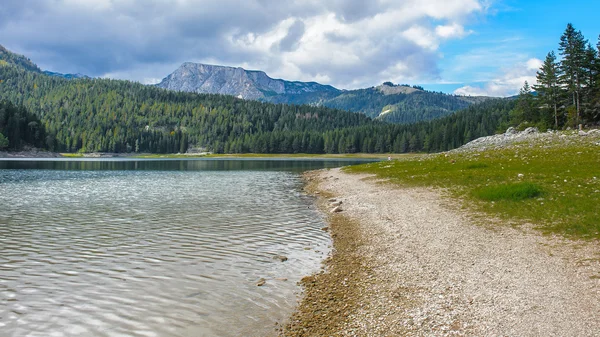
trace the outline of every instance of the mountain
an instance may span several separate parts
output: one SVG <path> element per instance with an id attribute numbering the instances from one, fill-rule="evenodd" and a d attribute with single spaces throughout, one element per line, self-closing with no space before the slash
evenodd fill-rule
<path id="1" fill-rule="evenodd" d="M 34 63 L 28 58 L 22 55 L 16 54 L 8 50 L 0 44 L 0 66 L 8 64 L 17 66 L 30 71 L 38 73 L 42 73 L 49 76 L 53 76 L 68 79 L 89 78 L 88 76 L 80 74 L 64 74 L 56 72 L 48 71 L 43 71 Z"/>
<path id="2" fill-rule="evenodd" d="M 232 95 L 240 98 L 252 100 L 277 101 L 279 96 L 309 95 L 315 93 L 326 95 L 335 94 L 341 91 L 329 85 L 323 85 L 313 82 L 294 82 L 271 78 L 261 71 L 251 71 L 239 68 L 185 62 L 177 70 L 162 80 L 157 86 L 163 88 L 178 91 Z"/>
<path id="3" fill-rule="evenodd" d="M 75 81 L 42 73 L 36 65 L 26 58 L 3 50 L 0 56 L 0 133 L 5 137 L 2 145 L 14 150 L 26 144 L 62 152 L 126 152 L 183 153 L 190 147 L 221 153 L 347 153 L 362 152 L 369 153 L 431 151 L 445 150 L 459 146 L 477 137 L 489 135 L 499 129 L 505 129 L 509 114 L 516 104 L 516 100 L 489 100 L 448 116 L 431 121 L 408 124 L 394 124 L 373 120 L 365 115 L 322 106 L 276 104 L 240 99 L 230 95 L 199 94 L 173 91 L 121 80 L 83 78 Z M 364 93 L 380 97 L 414 97 L 425 92 L 420 87 L 398 86 L 386 83 L 382 86 L 364 89 Z M 287 94 L 296 97 L 302 94 Z"/>
<path id="4" fill-rule="evenodd" d="M 11 52 L 1 45 L 0 46 L 0 66 L 6 65 L 11 64 L 9 65 L 14 65 L 20 67 L 29 71 L 40 73 L 41 71 L 39 67 L 28 58 L 22 55 L 16 54 Z"/>
<path id="5" fill-rule="evenodd" d="M 240 98 L 274 103 L 322 106 L 360 113 L 385 121 L 403 124 L 430 120 L 449 115 L 474 103 L 479 103 L 490 98 L 487 97 L 471 97 L 451 95 L 423 90 L 419 86 L 397 85 L 388 82 L 376 87 L 354 90 L 340 90 L 328 85 L 324 85 L 314 82 L 294 82 L 271 78 L 263 71 L 250 71 L 240 68 L 209 65 L 189 62 L 183 64 L 174 72 L 161 81 L 157 86 L 163 88 L 177 91 L 231 95 Z"/>
<path id="6" fill-rule="evenodd" d="M 340 110 L 306 105 L 294 106 L 239 99 L 233 96 L 176 92 L 129 81 L 106 79 L 81 79 L 74 81 L 58 76 L 50 76 L 40 72 L 36 65 L 7 51 L 1 55 L 0 76 L 0 131 L 9 140 L 9 149 L 17 149 L 25 143 L 43 142 L 45 149 L 61 152 L 118 152 L 185 153 L 189 147 L 200 148 L 219 153 L 240 153 L 244 152 L 265 153 L 324 153 L 326 143 L 332 151 L 357 151 L 356 142 L 352 136 L 342 140 L 334 131 L 348 128 L 380 124 L 363 115 Z M 40 120 L 30 119 L 26 116 L 33 116 Z M 376 133 L 370 137 L 382 137 Z"/>
<path id="7" fill-rule="evenodd" d="M 83 78 L 87 79 L 91 78 L 87 76 L 79 73 L 75 74 L 66 74 L 55 72 L 49 71 L 45 70 L 47 71 L 43 71 L 44 74 L 49 76 L 65 78 L 66 79 L 79 79 Z"/>

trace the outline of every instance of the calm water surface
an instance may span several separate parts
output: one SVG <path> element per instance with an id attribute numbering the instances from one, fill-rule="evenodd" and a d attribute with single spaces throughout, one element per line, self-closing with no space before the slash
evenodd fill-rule
<path id="1" fill-rule="evenodd" d="M 347 165 L 342 161 L 227 160 L 107 161 L 0 161 L 0 336 L 262 336 L 274 334 L 275 322 L 282 322 L 294 308 L 299 290 L 296 282 L 303 276 L 316 271 L 329 249 L 330 239 L 323 230 L 324 220 L 312 204 L 312 199 L 301 192 L 302 182 L 297 172 L 309 169 Z M 267 280 L 265 287 L 255 286 L 260 277 Z M 280 254 L 289 258 L 285 263 L 276 258 Z"/>

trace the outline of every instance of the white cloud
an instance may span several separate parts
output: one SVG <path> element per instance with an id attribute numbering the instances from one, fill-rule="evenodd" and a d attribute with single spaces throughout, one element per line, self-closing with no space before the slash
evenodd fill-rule
<path id="1" fill-rule="evenodd" d="M 543 61 L 539 59 L 535 58 L 532 58 L 528 60 L 526 64 L 528 70 L 533 70 L 537 71 L 538 70 L 542 67 L 543 63 Z"/>
<path id="2" fill-rule="evenodd" d="M 536 84 L 536 73 L 543 62 L 536 58 L 532 58 L 524 62 L 520 62 L 507 69 L 501 73 L 495 78 L 479 86 L 464 86 L 455 90 L 453 93 L 459 95 L 504 97 L 516 95 L 527 80 L 530 86 Z"/>
<path id="3" fill-rule="evenodd" d="M 446 38 L 461 38 L 473 32 L 471 31 L 467 32 L 462 25 L 460 25 L 456 23 L 452 23 L 451 25 L 440 25 L 435 28 L 435 32 L 439 37 Z"/>
<path id="4" fill-rule="evenodd" d="M 104 0 L 2 0 L 4 11 L 0 10 L 0 41 L 26 54 L 45 68 L 63 72 L 79 72 L 94 76 L 112 75 L 140 81 L 164 77 L 176 68 L 164 72 L 165 67 L 187 61 L 239 66 L 266 71 L 269 75 L 294 80 L 319 80 L 343 88 L 365 87 L 387 80 L 398 82 L 438 80 L 439 45 L 444 41 L 461 38 L 471 33 L 466 28 L 472 16 L 485 12 L 487 0 L 333 0 L 329 1 L 231 0 L 128 0 L 124 1 Z"/>

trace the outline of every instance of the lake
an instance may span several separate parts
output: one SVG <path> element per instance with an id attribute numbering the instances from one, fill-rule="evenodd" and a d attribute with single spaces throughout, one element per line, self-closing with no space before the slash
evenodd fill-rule
<path id="1" fill-rule="evenodd" d="M 275 334 L 276 323 L 282 323 L 294 310 L 300 290 L 297 282 L 303 277 L 319 270 L 321 262 L 330 251 L 330 237 L 321 228 L 325 226 L 324 218 L 314 206 L 312 198 L 303 193 L 300 173 L 305 170 L 354 164 L 359 162 L 341 160 L 135 160 L 118 159 L 82 160 L 0 160 L 0 332 L 4 336 L 266 336 Z M 261 277 L 267 281 L 263 287 L 256 286 Z"/>

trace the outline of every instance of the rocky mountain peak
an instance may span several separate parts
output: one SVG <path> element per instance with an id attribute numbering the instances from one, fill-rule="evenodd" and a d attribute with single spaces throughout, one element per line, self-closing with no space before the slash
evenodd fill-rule
<path id="1" fill-rule="evenodd" d="M 272 78 L 262 71 L 251 71 L 238 67 L 233 67 L 186 62 L 160 82 L 157 86 L 167 89 L 181 91 L 232 95 L 246 99 L 258 100 L 277 95 L 302 94 L 309 92 L 338 92 L 339 90 L 327 85 L 323 85 L 313 82 L 293 82 Z"/>

